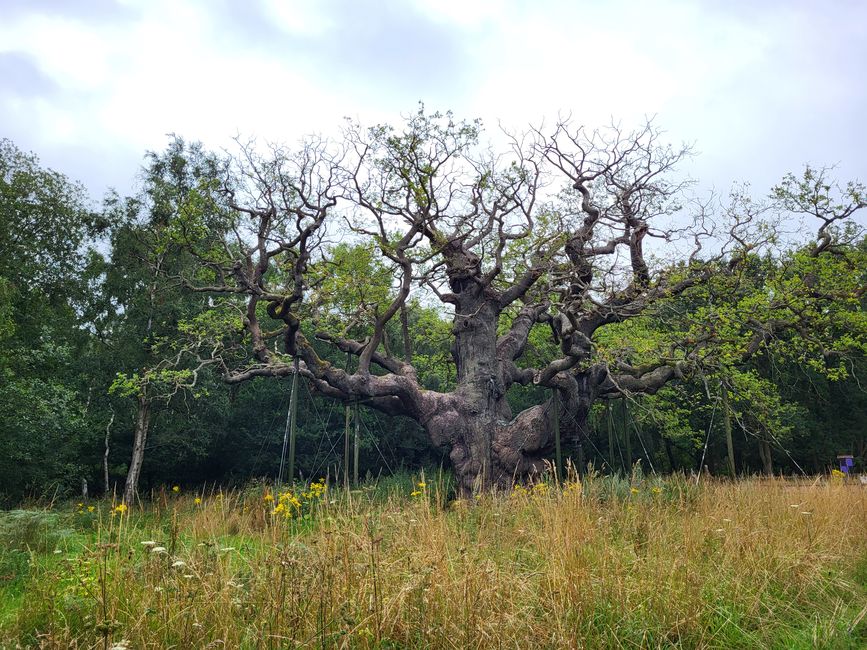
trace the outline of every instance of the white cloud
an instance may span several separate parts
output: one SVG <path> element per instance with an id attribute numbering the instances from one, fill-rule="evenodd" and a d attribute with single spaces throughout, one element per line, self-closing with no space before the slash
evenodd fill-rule
<path id="1" fill-rule="evenodd" d="M 346 114 L 368 121 L 395 120 L 422 99 L 431 108 L 453 108 L 458 115 L 520 127 L 566 110 L 584 124 L 596 125 L 614 118 L 629 124 L 653 113 L 674 140 L 696 140 L 702 154 L 694 168 L 713 183 L 724 186 L 736 178 L 754 178 L 762 186 L 808 160 L 820 163 L 843 161 L 845 173 L 867 168 L 867 143 L 858 118 L 867 111 L 867 90 L 856 77 L 867 54 L 867 11 L 856 4 L 829 3 L 821 8 L 807 3 L 721 5 L 711 2 L 574 2 L 503 0 L 418 0 L 414 5 L 369 3 L 348 7 L 335 0 L 264 0 L 260 3 L 132 1 L 103 20 L 74 15 L 74 3 L 64 14 L 18 13 L 0 27 L 0 53 L 26 54 L 48 81 L 29 94 L 0 81 L 0 120 L 10 136 L 73 176 L 89 169 L 86 180 L 98 195 L 105 183 L 125 185 L 145 148 L 161 148 L 169 131 L 219 147 L 237 132 L 290 142 L 311 131 L 332 131 Z M 120 160 L 129 161 L 130 169 L 117 168 Z M 95 160 L 68 159 L 72 154 Z"/>
<path id="2" fill-rule="evenodd" d="M 321 36 L 329 31 L 333 26 L 334 20 L 322 11 L 322 3 L 315 0 L 264 0 L 263 5 L 271 18 L 283 29 L 290 33 L 305 35 Z"/>

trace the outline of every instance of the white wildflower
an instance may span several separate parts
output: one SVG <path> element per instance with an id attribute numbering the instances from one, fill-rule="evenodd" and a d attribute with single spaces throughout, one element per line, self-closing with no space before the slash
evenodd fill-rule
<path id="1" fill-rule="evenodd" d="M 186 566 L 186 563 L 182 560 L 175 560 L 172 564 L 173 569 L 174 568 L 180 568 Z"/>
<path id="2" fill-rule="evenodd" d="M 151 550 L 152 553 L 161 554 L 163 554 L 167 552 L 166 548 L 162 546 L 154 546 Z"/>

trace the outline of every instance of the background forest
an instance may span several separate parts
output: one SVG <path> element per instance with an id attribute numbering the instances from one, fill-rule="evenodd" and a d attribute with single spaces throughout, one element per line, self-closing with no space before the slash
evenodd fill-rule
<path id="1" fill-rule="evenodd" d="M 68 175 L 44 168 L 37 157 L 2 139 L 0 148 L 0 506 L 26 499 L 78 494 L 85 484 L 91 494 L 121 490 L 130 468 L 136 430 L 147 429 L 138 487 L 142 493 L 162 485 L 236 484 L 278 475 L 292 377 L 256 379 L 226 386 L 216 365 L 188 363 L 178 343 L 209 324 L 214 297 L 185 290 L 180 277 L 197 262 L 189 251 L 175 245 L 178 230 L 191 226 L 184 213 L 195 208 L 192 190 L 216 172 L 219 158 L 197 146 L 175 139 L 162 151 L 145 156 L 139 192 L 133 196 L 109 195 L 99 204 Z M 655 394 L 594 403 L 586 433 L 564 441 L 564 454 L 581 469 L 590 464 L 604 472 L 627 472 L 639 460 L 645 472 L 694 472 L 704 465 L 712 474 L 815 473 L 835 468 L 837 454 L 851 454 L 862 471 L 867 451 L 867 394 L 861 382 L 867 369 L 863 353 L 848 356 L 835 373 L 818 367 L 809 355 L 779 354 L 770 345 L 743 363 L 732 364 L 724 379 L 693 376 L 670 382 Z M 448 466 L 448 450 L 433 446 L 423 429 L 407 418 L 391 417 L 359 405 L 355 410 L 320 395 L 302 379 L 299 384 L 296 474 L 306 478 L 343 476 L 346 425 L 358 430 L 360 477 Z M 332 306 L 328 314 L 363 339 L 366 325 L 355 309 L 362 304 L 373 310 L 395 292 L 393 274 L 370 245 L 347 239 L 328 246 L 329 264 L 315 270 L 318 295 Z M 455 370 L 450 351 L 451 324 L 445 315 L 419 299 L 410 299 L 402 319 L 389 322 L 383 344 L 411 355 L 423 386 L 437 391 L 455 385 Z M 515 385 L 507 396 L 516 413 L 551 396 L 544 387 Z M 780 252 L 756 254 L 746 269 L 756 283 L 789 258 Z M 642 336 L 651 344 L 657 330 L 670 326 L 649 316 L 629 324 L 628 336 L 640 353 Z M 551 356 L 550 332 L 541 327 L 530 334 L 527 357 Z M 340 368 L 350 362 L 330 346 L 316 342 L 318 354 Z M 686 296 L 673 298 L 677 314 L 697 313 L 701 307 Z M 840 319 L 837 336 L 857 338 L 859 325 Z M 786 343 L 811 348 L 810 332 L 797 332 Z M 730 304 L 731 313 L 748 317 L 749 303 Z M 843 313 L 860 308 L 849 303 L 831 307 Z M 849 244 L 867 254 L 867 240 Z M 731 454 L 726 442 L 726 429 L 731 430 Z"/>

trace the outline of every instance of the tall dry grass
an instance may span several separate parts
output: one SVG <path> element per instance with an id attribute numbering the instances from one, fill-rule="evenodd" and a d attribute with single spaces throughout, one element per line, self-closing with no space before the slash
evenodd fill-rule
<path id="1" fill-rule="evenodd" d="M 108 505 L 71 515 L 83 534 L 81 545 L 35 560 L 22 597 L 0 640 L 49 648 L 283 648 L 306 647 L 386 648 L 765 647 L 867 647 L 867 490 L 838 480 L 798 483 L 782 480 L 695 483 L 682 477 L 664 480 L 596 478 L 560 487 L 545 484 L 470 502 L 446 503 L 443 488 L 432 483 L 383 495 L 362 490 L 347 494 L 333 488 L 285 516 L 261 487 L 239 492 L 182 496 L 164 494 L 142 509 L 108 515 Z"/>

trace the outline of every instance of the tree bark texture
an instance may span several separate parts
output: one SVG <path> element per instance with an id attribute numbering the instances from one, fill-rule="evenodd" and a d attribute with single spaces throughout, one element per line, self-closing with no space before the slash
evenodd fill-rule
<path id="1" fill-rule="evenodd" d="M 134 437 L 133 450 L 129 469 L 127 475 L 123 498 L 123 503 L 131 506 L 137 496 L 138 486 L 149 428 L 151 412 L 151 403 L 145 393 L 139 395 Z"/>

